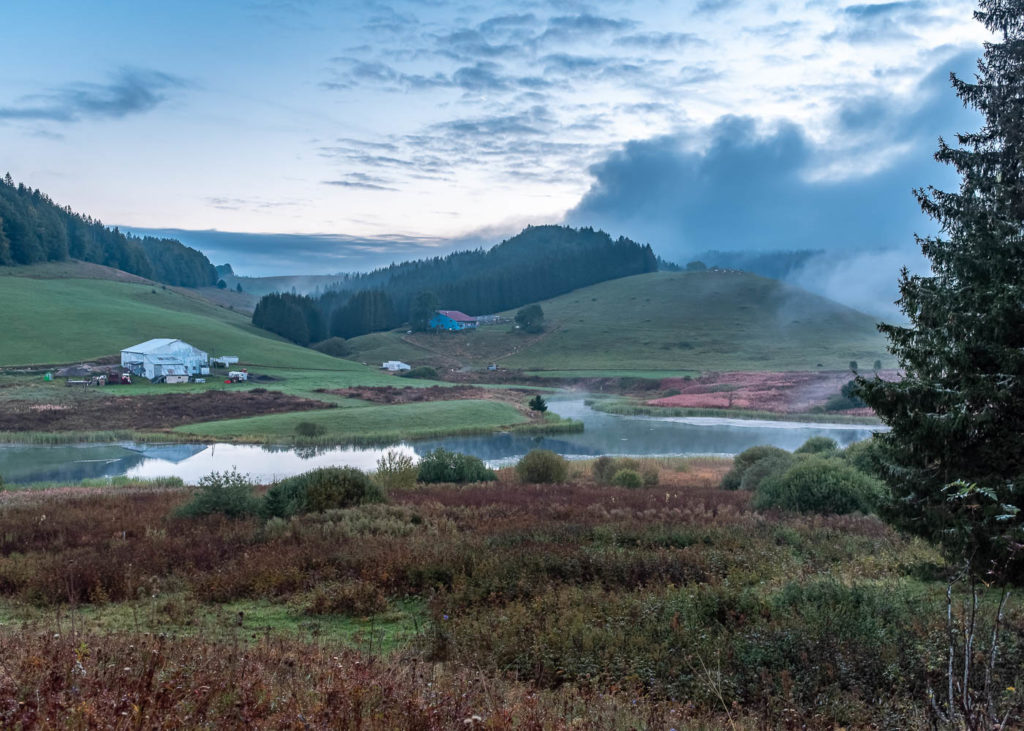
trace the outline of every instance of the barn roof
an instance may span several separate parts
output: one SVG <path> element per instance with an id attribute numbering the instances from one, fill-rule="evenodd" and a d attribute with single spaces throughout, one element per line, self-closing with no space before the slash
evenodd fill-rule
<path id="1" fill-rule="evenodd" d="M 128 348 L 123 349 L 123 352 L 144 353 L 148 353 L 153 352 L 179 341 L 178 339 L 160 338 L 155 338 Z"/>
<path id="2" fill-rule="evenodd" d="M 476 322 L 476 318 L 467 315 L 459 311 L 453 310 L 437 310 L 438 313 L 451 319 L 457 322 Z"/>

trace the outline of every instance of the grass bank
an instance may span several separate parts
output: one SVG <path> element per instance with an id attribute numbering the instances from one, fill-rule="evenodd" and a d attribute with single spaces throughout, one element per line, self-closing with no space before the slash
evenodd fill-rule
<path id="1" fill-rule="evenodd" d="M 686 408 L 649 406 L 628 401 L 605 399 L 586 399 L 587 405 L 597 411 L 616 415 L 666 417 L 703 417 L 798 422 L 848 424 L 872 426 L 881 425 L 880 420 L 874 417 L 854 416 L 818 412 L 804 413 L 788 413 L 735 409 Z"/>

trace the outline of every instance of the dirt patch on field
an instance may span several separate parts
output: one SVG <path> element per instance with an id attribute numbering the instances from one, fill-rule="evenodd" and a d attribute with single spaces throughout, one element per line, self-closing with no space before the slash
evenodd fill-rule
<path id="1" fill-rule="evenodd" d="M 160 429 L 199 422 L 325 408 L 331 405 L 317 401 L 260 389 L 248 391 L 223 391 L 215 390 L 191 394 L 169 394 L 138 396 L 125 396 L 85 400 L 70 404 L 51 405 L 22 401 L 8 401 L 0 415 L 0 431 L 101 431 L 117 429 Z"/>
<path id="2" fill-rule="evenodd" d="M 662 389 L 679 391 L 678 394 L 648 401 L 647 405 L 670 407 L 726 409 L 730 408 L 785 413 L 801 413 L 823 405 L 832 396 L 838 394 L 843 385 L 854 377 L 847 370 L 826 372 L 739 372 L 706 374 L 696 379 L 667 379 L 661 382 Z M 878 374 L 883 378 L 893 381 L 897 376 L 897 371 L 885 371 Z M 857 409 L 842 413 L 872 415 L 871 409 Z"/>
<path id="3" fill-rule="evenodd" d="M 499 401 L 521 407 L 525 396 L 534 393 L 525 389 L 490 389 L 472 386 L 453 386 L 449 387 L 435 386 L 425 388 L 384 386 L 382 387 L 358 387 L 326 391 L 328 393 L 352 398 L 356 398 L 375 403 L 394 404 L 421 402 L 463 400 L 488 400 Z"/>

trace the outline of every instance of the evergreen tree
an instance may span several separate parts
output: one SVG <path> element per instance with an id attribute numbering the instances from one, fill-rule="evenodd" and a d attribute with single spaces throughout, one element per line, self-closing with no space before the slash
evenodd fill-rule
<path id="1" fill-rule="evenodd" d="M 960 190 L 952 194 L 931 188 L 914 191 L 924 211 L 940 223 L 940 236 L 917 239 L 933 270 L 928 277 L 901 273 L 899 304 L 911 323 L 907 326 L 880 325 L 905 375 L 899 382 L 859 378 L 860 395 L 893 430 L 882 437 L 894 498 L 888 516 L 907 529 L 941 543 L 951 558 L 967 566 L 970 576 L 998 582 L 1024 582 L 1024 346 L 1024 0 L 982 0 L 976 16 L 999 40 L 986 45 L 974 83 L 951 76 L 957 96 L 984 115 L 984 126 L 977 132 L 959 135 L 956 147 L 940 140 L 936 160 L 953 165 L 961 176 Z"/>
<path id="2" fill-rule="evenodd" d="M 409 319 L 411 328 L 416 331 L 426 331 L 429 326 L 429 322 L 439 306 L 439 301 L 437 296 L 434 292 L 428 291 L 424 291 L 417 294 L 412 306 Z"/>

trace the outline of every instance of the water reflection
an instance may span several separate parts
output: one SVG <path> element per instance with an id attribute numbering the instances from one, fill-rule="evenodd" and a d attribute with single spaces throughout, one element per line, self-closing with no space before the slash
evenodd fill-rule
<path id="1" fill-rule="evenodd" d="M 551 409 L 562 416 L 584 421 L 584 433 L 541 437 L 507 433 L 470 437 L 457 437 L 400 444 L 390 447 L 418 459 L 437 447 L 472 454 L 495 466 L 511 463 L 534 448 L 546 448 L 571 458 L 585 458 L 603 454 L 641 456 L 731 455 L 757 444 L 770 444 L 792 451 L 812 436 L 827 436 L 843 446 L 867 438 L 877 427 L 718 419 L 615 416 L 594 411 L 580 398 L 550 398 Z M 0 445 L 0 473 L 7 482 L 68 481 L 123 475 L 146 478 L 176 476 L 192 485 L 209 472 L 236 469 L 264 483 L 319 467 L 341 465 L 372 471 L 387 447 L 369 448 L 293 447 L 220 444 L 212 445 L 122 443 L 99 445 L 36 446 Z"/>

